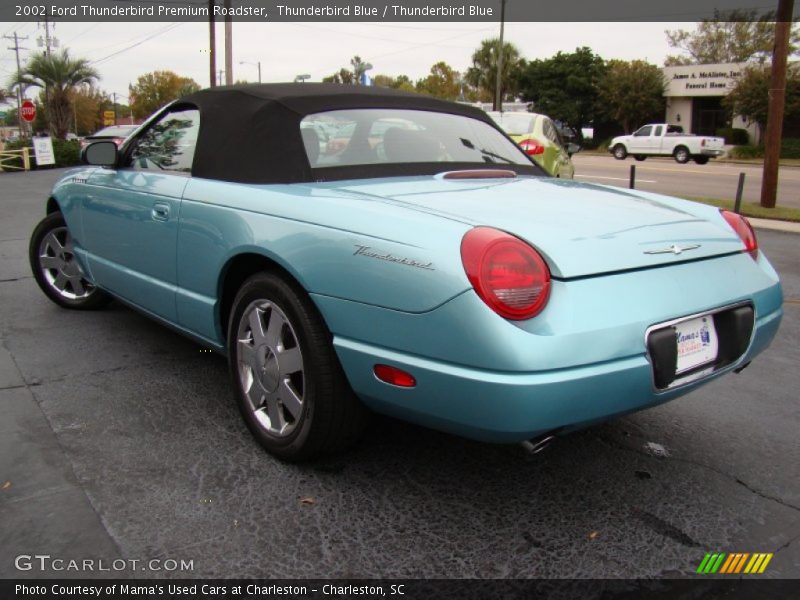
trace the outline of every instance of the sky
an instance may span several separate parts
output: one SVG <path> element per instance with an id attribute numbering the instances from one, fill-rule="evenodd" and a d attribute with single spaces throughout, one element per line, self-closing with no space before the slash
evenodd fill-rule
<path id="1" fill-rule="evenodd" d="M 261 62 L 262 82 L 292 81 L 297 74 L 309 74 L 314 82 L 348 65 L 355 54 L 374 65 L 371 74 L 408 75 L 413 80 L 424 77 L 433 63 L 443 60 L 460 72 L 470 65 L 471 55 L 483 39 L 499 35 L 499 23 L 238 23 L 233 24 L 234 79 L 257 81 L 257 62 Z M 68 47 L 72 55 L 89 59 L 100 75 L 99 87 L 109 93 L 115 92 L 125 101 L 129 85 L 141 74 L 156 70 L 169 70 L 194 79 L 203 87 L 209 86 L 208 59 L 208 22 L 150 23 L 105 23 L 56 23 L 54 33 L 61 47 Z M 525 59 L 547 58 L 559 51 L 574 51 L 576 47 L 588 46 L 605 59 L 644 59 L 661 66 L 666 55 L 674 52 L 666 42 L 665 29 L 694 29 L 694 23 L 506 23 L 505 39 L 515 44 Z M 38 50 L 36 39 L 44 34 L 43 28 L 35 22 L 25 23 L 0 23 L 1 35 L 29 36 L 19 45 L 28 48 L 20 53 L 23 63 L 30 52 Z M 0 87 L 4 87 L 16 69 L 12 42 L 4 39 L 0 52 Z M 217 69 L 224 68 L 223 48 L 224 28 L 220 22 L 217 26 Z"/>

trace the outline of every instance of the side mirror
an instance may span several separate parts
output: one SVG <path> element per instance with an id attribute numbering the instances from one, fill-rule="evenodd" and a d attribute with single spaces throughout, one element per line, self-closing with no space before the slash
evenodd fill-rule
<path id="1" fill-rule="evenodd" d="M 90 165 L 116 167 L 118 158 L 118 149 L 116 143 L 112 141 L 98 141 L 90 144 L 83 149 L 81 155 L 83 162 Z"/>
<path id="2" fill-rule="evenodd" d="M 572 142 L 571 142 L 567 144 L 566 150 L 568 154 L 570 157 L 576 153 L 578 153 L 582 148 L 579 144 Z"/>

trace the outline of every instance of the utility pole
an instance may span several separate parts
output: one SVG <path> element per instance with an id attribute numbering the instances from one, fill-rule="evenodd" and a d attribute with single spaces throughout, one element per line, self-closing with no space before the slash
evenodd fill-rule
<path id="1" fill-rule="evenodd" d="M 47 14 L 45 12 L 43 22 L 44 20 L 45 36 L 43 40 L 41 36 L 37 39 L 39 47 L 43 46 L 45 56 L 50 56 L 52 47 L 58 47 L 58 39 L 54 36 L 51 37 L 50 30 L 50 22 Z M 55 29 L 55 24 L 52 25 Z"/>
<path id="2" fill-rule="evenodd" d="M 209 0 L 208 4 L 209 16 L 209 67 L 210 87 L 216 87 L 216 47 L 215 24 L 214 10 L 215 4 L 215 0 Z"/>
<path id="3" fill-rule="evenodd" d="M 19 52 L 20 50 L 25 49 L 19 45 L 19 40 L 26 40 L 28 36 L 20 37 L 14 32 L 13 37 L 7 35 L 3 37 L 14 41 L 14 46 L 7 49 L 12 50 L 16 53 L 17 75 L 18 80 L 21 76 L 21 66 Z M 24 121 L 21 116 L 22 90 L 22 86 L 19 82 L 17 85 L 17 110 L 18 130 L 20 137 L 27 133 L 27 127 L 23 125 Z"/>
<path id="4" fill-rule="evenodd" d="M 502 111 L 502 76 L 504 52 L 504 30 L 505 10 L 506 0 L 500 0 L 501 4 L 500 13 L 500 30 L 497 60 L 496 85 L 494 103 L 494 110 L 498 111 Z"/>
<path id="5" fill-rule="evenodd" d="M 766 208 L 774 208 L 776 203 L 779 169 L 779 163 L 785 103 L 785 94 L 789 41 L 792 24 L 793 6 L 794 0 L 779 0 L 775 26 L 775 40 L 773 50 L 768 116 L 765 140 L 765 153 L 760 204 Z"/>
<path id="6" fill-rule="evenodd" d="M 233 85 L 233 70 L 232 29 L 231 0 L 224 0 L 224 4 L 226 11 L 224 22 L 225 40 L 225 81 L 226 85 Z"/>
<path id="7" fill-rule="evenodd" d="M 117 125 L 117 94 L 118 93 L 114 92 L 112 93 L 113 99 L 114 123 L 114 125 Z"/>

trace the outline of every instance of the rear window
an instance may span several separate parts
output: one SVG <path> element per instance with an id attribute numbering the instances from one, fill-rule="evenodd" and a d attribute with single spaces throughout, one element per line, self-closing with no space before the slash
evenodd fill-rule
<path id="1" fill-rule="evenodd" d="M 102 129 L 93 134 L 89 137 L 99 136 L 116 137 L 126 137 L 132 133 L 136 128 L 136 126 L 110 126 Z"/>
<path id="2" fill-rule="evenodd" d="M 360 109 L 322 112 L 306 116 L 301 122 L 301 131 L 308 159 L 313 168 L 342 167 L 361 165 L 390 165 L 414 163 L 465 163 L 521 165 L 528 166 L 532 164 L 519 148 L 488 123 L 460 115 L 418 110 L 392 109 Z"/>
<path id="3" fill-rule="evenodd" d="M 536 115 L 525 113 L 505 113 L 493 112 L 488 114 L 504 131 L 510 135 L 522 135 L 533 132 Z"/>

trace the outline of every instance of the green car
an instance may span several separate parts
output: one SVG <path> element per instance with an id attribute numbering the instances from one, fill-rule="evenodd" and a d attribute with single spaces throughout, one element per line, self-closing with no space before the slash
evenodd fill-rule
<path id="1" fill-rule="evenodd" d="M 523 112 L 504 112 L 490 111 L 486 113 L 530 156 L 543 168 L 550 174 L 556 177 L 572 179 L 574 175 L 574 168 L 570 156 L 581 148 L 576 144 L 565 144 L 554 122 L 547 116 L 535 113 Z"/>

